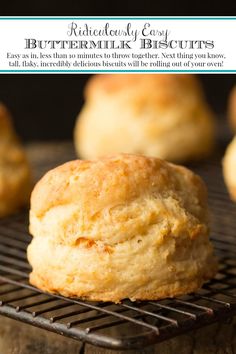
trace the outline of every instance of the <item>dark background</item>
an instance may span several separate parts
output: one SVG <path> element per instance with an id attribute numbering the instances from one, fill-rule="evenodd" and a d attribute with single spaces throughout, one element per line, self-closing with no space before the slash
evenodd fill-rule
<path id="1" fill-rule="evenodd" d="M 62 74 L 39 74 L 30 75 L 28 74 L 22 74 L 14 75 L 9 74 L 5 75 L 0 75 L 0 100 L 6 104 L 12 113 L 17 130 L 21 137 L 25 140 L 35 140 L 66 139 L 72 138 L 72 134 L 75 120 L 83 102 L 83 88 L 88 76 L 75 74 L 66 75 Z M 226 113 L 228 96 L 233 84 L 236 84 L 236 75 L 208 74 L 199 76 L 203 83 L 208 100 L 218 116 L 222 116 Z"/>
<path id="2" fill-rule="evenodd" d="M 45 0 L 37 1 L 27 0 L 23 1 L 15 0 L 9 1 L 1 1 L 1 16 L 5 15 L 40 16 L 94 16 L 232 16 L 236 15 L 236 5 L 235 0 L 214 1 L 210 0 L 200 1 L 180 0 L 147 0 L 143 1 L 119 0 L 108 1 L 96 0 L 85 0 L 81 1 L 77 0 L 68 0 L 64 1 L 56 0 Z"/>

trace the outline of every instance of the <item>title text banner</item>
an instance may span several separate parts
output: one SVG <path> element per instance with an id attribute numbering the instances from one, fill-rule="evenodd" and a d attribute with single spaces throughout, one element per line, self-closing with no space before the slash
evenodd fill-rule
<path id="1" fill-rule="evenodd" d="M 118 18 L 92 17 L 2 17 L 0 21 L 0 72 L 38 73 L 45 72 L 59 73 L 76 72 L 82 73 L 115 72 L 230 72 L 236 72 L 236 43 L 234 39 L 236 35 L 236 17 L 202 18 L 175 17 L 171 18 L 144 17 L 134 18 L 122 17 Z"/>

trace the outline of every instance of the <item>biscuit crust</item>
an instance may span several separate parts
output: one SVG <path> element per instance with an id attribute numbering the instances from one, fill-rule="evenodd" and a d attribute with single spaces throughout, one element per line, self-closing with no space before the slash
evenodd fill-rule
<path id="1" fill-rule="evenodd" d="M 38 182 L 31 196 L 30 229 L 33 239 L 28 248 L 28 258 L 33 270 L 30 276 L 30 283 L 49 292 L 54 292 L 73 297 L 79 297 L 91 300 L 120 302 L 123 298 L 138 299 L 158 299 L 190 292 L 198 289 L 204 281 L 214 276 L 216 269 L 216 262 L 208 236 L 209 232 L 206 187 L 201 179 L 187 169 L 155 158 L 150 158 L 139 155 L 120 154 L 115 156 L 89 161 L 78 160 L 69 162 L 50 171 Z"/>

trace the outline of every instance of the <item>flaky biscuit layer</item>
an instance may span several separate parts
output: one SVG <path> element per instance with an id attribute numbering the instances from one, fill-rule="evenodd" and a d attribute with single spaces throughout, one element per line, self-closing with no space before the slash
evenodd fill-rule
<path id="1" fill-rule="evenodd" d="M 47 173 L 36 186 L 31 196 L 30 230 L 34 238 L 28 249 L 28 258 L 33 270 L 30 277 L 31 283 L 50 292 L 58 292 L 67 296 L 76 296 L 92 300 L 112 301 L 117 302 L 124 298 L 139 299 L 151 299 L 172 296 L 196 290 L 206 280 L 215 274 L 216 264 L 209 238 L 207 200 L 206 187 L 200 178 L 185 168 L 154 158 L 149 158 L 139 155 L 120 154 L 115 156 L 91 161 L 76 160 L 65 164 Z"/>

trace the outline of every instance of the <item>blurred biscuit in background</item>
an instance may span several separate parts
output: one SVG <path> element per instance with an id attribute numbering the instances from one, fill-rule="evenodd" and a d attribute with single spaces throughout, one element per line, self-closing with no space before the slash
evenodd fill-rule
<path id="1" fill-rule="evenodd" d="M 226 150 L 225 155 L 223 159 L 223 172 L 225 183 L 227 187 L 232 200 L 236 201 L 236 137 L 234 137 L 230 144 L 228 146 Z"/>
<path id="2" fill-rule="evenodd" d="M 223 172 L 224 180 L 231 198 L 232 200 L 236 201 L 236 136 L 235 136 L 230 143 L 227 148 L 223 159 Z M 233 131 L 236 132 L 236 84 L 232 89 L 229 96 L 228 107 L 228 117 L 230 125 Z"/>
<path id="3" fill-rule="evenodd" d="M 96 75 L 91 77 L 85 88 L 85 103 L 77 119 L 75 130 L 75 144 L 78 155 L 82 158 L 91 158 L 113 153 L 123 152 L 128 153 L 139 153 L 164 159 L 175 162 L 182 162 L 204 158 L 213 150 L 215 139 L 215 127 L 213 114 L 207 103 L 199 80 L 193 75 L 169 74 L 114 74 L 112 75 Z"/>
<path id="4" fill-rule="evenodd" d="M 236 84 L 231 91 L 230 93 L 228 105 L 228 115 L 229 121 L 231 126 L 235 133 L 236 131 Z"/>
<path id="5" fill-rule="evenodd" d="M 31 189 L 31 177 L 29 165 L 26 156 L 25 152 L 22 147 L 14 130 L 9 112 L 3 104 L 0 104 L 0 218 L 16 212 L 20 208 L 28 203 Z"/>

